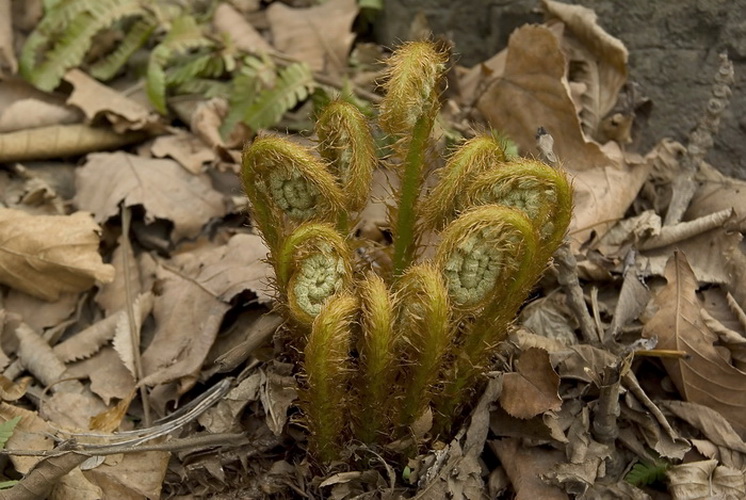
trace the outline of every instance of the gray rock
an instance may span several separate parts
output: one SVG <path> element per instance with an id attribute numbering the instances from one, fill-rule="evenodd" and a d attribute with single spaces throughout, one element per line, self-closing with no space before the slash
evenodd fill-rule
<path id="1" fill-rule="evenodd" d="M 652 100 L 653 106 L 649 119 L 636 129 L 635 142 L 629 147 L 643 154 L 662 138 L 670 137 L 685 143 L 688 132 L 694 128 L 707 103 L 720 52 L 726 49 L 734 64 L 736 79 L 730 106 L 724 114 L 719 135 L 706 159 L 725 174 L 746 179 L 746 95 L 743 76 L 746 71 L 746 0 L 683 0 L 674 2 L 642 0 L 577 0 L 566 3 L 580 4 L 596 10 L 599 24 L 609 33 L 623 41 L 629 51 L 630 79 L 640 84 L 642 93 Z M 386 0 L 384 13 L 378 27 L 379 41 L 391 45 L 406 38 L 413 17 L 422 10 L 434 32 L 448 35 L 455 42 L 461 65 L 472 65 L 488 58 L 506 46 L 509 35 L 519 25 L 543 20 L 534 0 Z"/>

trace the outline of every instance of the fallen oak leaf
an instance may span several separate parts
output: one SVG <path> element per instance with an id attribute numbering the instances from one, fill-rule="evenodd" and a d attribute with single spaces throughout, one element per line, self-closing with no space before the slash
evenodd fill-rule
<path id="1" fill-rule="evenodd" d="M 647 338 L 658 336 L 657 348 L 665 350 L 683 350 L 691 355 L 689 359 L 662 359 L 665 368 L 683 398 L 687 401 L 701 404 L 721 413 L 742 436 L 746 435 L 746 373 L 729 364 L 713 344 L 718 341 L 717 335 L 708 328 L 704 321 L 696 294 L 697 280 L 683 253 L 676 250 L 666 265 L 665 276 L 668 283 L 657 295 L 654 300 L 659 309 L 643 329 L 643 336 Z"/>
<path id="2" fill-rule="evenodd" d="M 88 213 L 80 212 L 67 216 L 33 216 L 13 209 L 0 209 L 0 282 L 30 295 L 49 301 L 56 301 L 62 292 L 81 292 L 90 288 L 97 282 L 111 282 L 115 273 L 113 266 L 103 263 L 98 253 L 99 239 L 99 228 Z"/>

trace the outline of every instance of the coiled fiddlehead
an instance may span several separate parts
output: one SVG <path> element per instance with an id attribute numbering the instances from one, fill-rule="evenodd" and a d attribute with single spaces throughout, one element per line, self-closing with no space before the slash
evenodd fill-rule
<path id="1" fill-rule="evenodd" d="M 283 236 L 282 230 L 287 227 L 289 222 L 298 223 L 309 220 L 320 221 L 334 221 L 343 207 L 343 193 L 324 163 L 305 148 L 281 137 L 265 136 L 257 139 L 243 151 L 242 172 L 244 188 L 252 204 L 254 219 L 271 250 L 276 248 Z"/>
<path id="2" fill-rule="evenodd" d="M 522 158 L 502 163 L 496 168 L 486 171 L 475 178 L 465 193 L 466 205 L 477 206 L 489 204 L 499 204 L 517 209 L 524 213 L 537 229 L 539 237 L 539 250 L 536 257 L 537 264 L 543 267 L 564 238 L 572 213 L 572 194 L 570 185 L 564 173 L 538 160 Z"/>
<path id="3" fill-rule="evenodd" d="M 376 164 L 375 147 L 368 123 L 365 117 L 355 105 L 343 100 L 337 100 L 329 103 L 318 117 L 315 129 L 319 139 L 319 153 L 330 163 L 332 170 L 338 178 L 345 196 L 345 208 L 352 212 L 360 211 L 366 203 L 373 173 Z"/>
<path id="4" fill-rule="evenodd" d="M 345 241 L 331 225 L 319 223 L 307 223 L 300 226 L 285 239 L 280 250 L 274 254 L 277 284 L 281 294 L 285 296 L 291 315 L 301 324 L 309 325 L 320 312 L 325 302 L 336 293 L 350 286 L 352 279 L 352 266 L 349 248 Z"/>
<path id="5" fill-rule="evenodd" d="M 469 206 L 464 194 L 476 177 L 483 173 L 496 168 L 507 159 L 503 142 L 497 138 L 489 135 L 480 135 L 469 140 L 460 147 L 455 153 L 451 155 L 446 164 L 440 171 L 440 180 L 432 190 L 423 204 L 422 211 L 423 222 L 426 229 L 440 230 L 454 219 Z"/>
<path id="6" fill-rule="evenodd" d="M 332 298 L 314 320 L 304 352 L 304 369 L 306 377 L 306 385 L 301 395 L 311 437 L 311 445 L 313 450 L 322 461 L 328 462 L 336 458 L 341 444 L 345 437 L 345 423 L 348 419 L 347 407 L 349 390 L 350 354 L 352 339 L 352 331 L 360 303 L 348 291 Z"/>

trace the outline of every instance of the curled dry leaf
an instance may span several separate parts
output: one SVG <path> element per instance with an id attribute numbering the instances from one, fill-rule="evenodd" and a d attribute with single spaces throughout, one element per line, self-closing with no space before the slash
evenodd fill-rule
<path id="1" fill-rule="evenodd" d="M 503 375 L 503 388 L 500 398 L 501 405 L 509 414 L 518 418 L 528 419 L 549 410 L 559 410 L 563 402 L 558 393 L 560 379 L 551 366 L 548 352 L 538 348 L 528 348 L 516 362 L 516 372 Z"/>
<path id="2" fill-rule="evenodd" d="M 9 209 L 0 209 L 0 282 L 31 295 L 49 301 L 57 300 L 62 292 L 82 292 L 92 287 L 97 282 L 108 282 L 114 279 L 114 267 L 103 263 L 98 253 L 99 239 L 99 228 L 88 213 L 80 212 L 67 216 L 32 216 L 20 211 Z"/>
<path id="3" fill-rule="evenodd" d="M 215 29 L 219 32 L 228 34 L 232 40 L 235 47 L 252 54 L 272 53 L 273 49 L 253 26 L 231 5 L 227 3 L 220 3 L 215 10 L 212 22 Z"/>
<path id="4" fill-rule="evenodd" d="M 0 132 L 11 132 L 31 128 L 83 122 L 83 114 L 74 107 L 65 105 L 64 99 L 58 95 L 45 93 L 35 88 L 29 83 L 20 79 L 10 79 L 0 81 Z"/>
<path id="5" fill-rule="evenodd" d="M 147 108 L 138 102 L 127 97 L 110 87 L 99 82 L 77 68 L 67 72 L 64 79 L 73 86 L 73 91 L 68 99 L 67 104 L 75 106 L 82 110 L 89 122 L 93 121 L 97 116 L 102 114 L 107 117 L 116 132 L 122 132 L 130 130 L 135 130 L 165 128 L 159 124 L 159 115 L 153 110 Z"/>
<path id="6" fill-rule="evenodd" d="M 643 337 L 657 336 L 659 340 L 656 348 L 685 351 L 690 355 L 690 359 L 662 359 L 666 370 L 684 399 L 707 406 L 721 413 L 742 436 L 746 433 L 746 373 L 734 367 L 721 355 L 713 344 L 719 337 L 706 326 L 700 311 L 701 307 L 696 295 L 697 280 L 683 253 L 676 251 L 666 265 L 665 276 L 668 283 L 657 295 L 654 300 L 659 309 L 643 329 Z"/>
<path id="7" fill-rule="evenodd" d="M 143 140 L 147 136 L 142 132 L 130 132 L 122 134 L 117 133 L 107 128 L 89 126 L 82 124 L 48 126 L 0 134 L 0 162 L 6 162 L 28 160 L 37 160 L 75 156 L 91 152 L 117 148 Z"/>
<path id="8" fill-rule="evenodd" d="M 698 462 L 692 462 L 675 466 L 668 470 L 666 474 L 669 481 L 669 490 L 674 500 L 723 499 L 738 499 L 746 497 L 746 486 L 743 472 L 734 468 L 718 465 L 717 460 L 707 460 Z"/>
<path id="9" fill-rule="evenodd" d="M 549 23 L 553 20 L 561 21 L 565 27 L 562 39 L 563 51 L 572 63 L 573 70 L 572 81 L 583 84 L 584 90 L 580 96 L 581 109 L 579 114 L 584 132 L 592 137 L 597 137 L 602 118 L 610 112 L 617 102 L 618 95 L 627 78 L 627 65 L 628 53 L 622 42 L 605 32 L 597 23 L 597 16 L 593 10 L 579 5 L 572 5 L 551 0 L 543 0 L 542 7 L 549 17 Z"/>
<path id="10" fill-rule="evenodd" d="M 212 188 L 209 177 L 205 174 L 193 175 L 185 171 L 177 162 L 166 159 L 150 159 L 121 152 L 90 154 L 87 163 L 75 173 L 78 190 L 75 200 L 79 207 L 92 211 L 98 221 L 103 222 L 120 212 L 119 204 L 124 200 L 125 206 L 144 205 L 146 222 L 151 222 L 157 218 L 173 221 L 174 228 L 172 237 L 176 240 L 195 236 L 211 218 L 224 215 L 226 211 L 221 195 Z"/>

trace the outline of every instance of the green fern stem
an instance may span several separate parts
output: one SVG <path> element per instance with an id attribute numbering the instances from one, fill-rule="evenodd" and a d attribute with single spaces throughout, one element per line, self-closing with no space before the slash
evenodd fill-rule
<path id="1" fill-rule="evenodd" d="M 382 278 L 373 273 L 369 273 L 360 285 L 360 293 L 362 298 L 361 339 L 359 350 L 361 371 L 359 376 L 360 394 L 360 402 L 359 411 L 353 411 L 357 425 L 357 437 L 365 443 L 375 443 L 383 436 L 390 434 L 392 419 L 392 388 L 395 381 L 398 356 L 398 332 L 394 327 L 394 311 L 392 298 Z"/>
<path id="2" fill-rule="evenodd" d="M 352 325 L 359 307 L 358 301 L 348 292 L 332 298 L 313 322 L 307 345 L 304 350 L 304 369 L 306 377 L 306 387 L 302 392 L 303 407 L 310 433 L 310 446 L 317 457 L 324 462 L 329 462 L 337 458 L 341 444 L 345 436 L 343 431 L 347 417 L 348 386 L 350 367 L 350 353 L 352 338 Z"/>
<path id="3" fill-rule="evenodd" d="M 399 197 L 394 234 L 395 238 L 394 245 L 393 268 L 394 276 L 400 276 L 413 260 L 415 255 L 417 239 L 416 231 L 417 211 L 417 201 L 419 196 L 426 149 L 433 121 L 426 115 L 418 118 L 413 129 L 411 138 L 407 143 L 407 152 L 404 160 Z"/>

